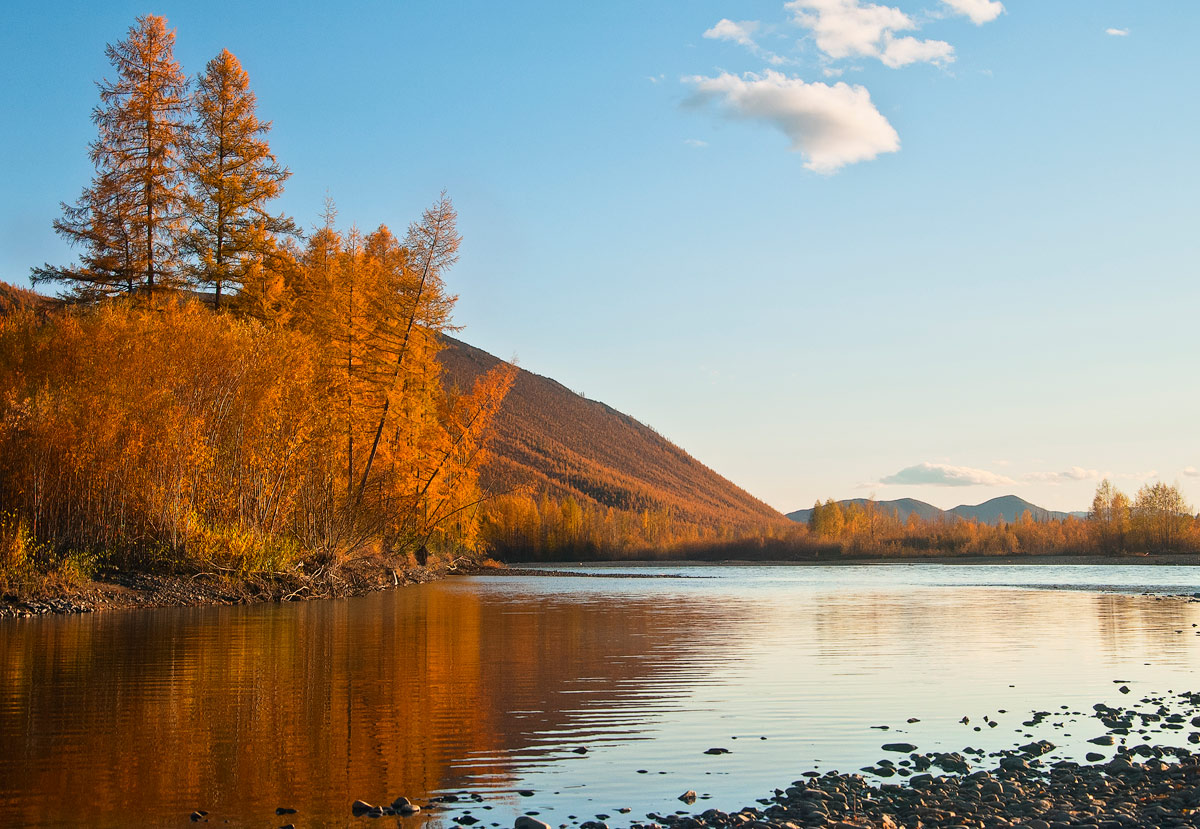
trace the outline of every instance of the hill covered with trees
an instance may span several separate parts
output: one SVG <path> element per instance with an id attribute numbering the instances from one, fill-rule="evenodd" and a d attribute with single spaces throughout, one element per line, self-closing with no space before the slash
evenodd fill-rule
<path id="1" fill-rule="evenodd" d="M 512 388 L 497 415 L 488 459 L 481 470 L 481 483 L 494 494 L 484 509 L 481 533 L 496 553 L 505 557 L 541 559 L 679 554 L 696 544 L 775 534 L 787 528 L 783 516 L 704 465 L 646 425 L 598 401 L 589 400 L 549 378 L 518 369 Z M 466 388 L 504 363 L 492 355 L 447 336 L 439 357 L 446 369 L 448 381 Z"/>

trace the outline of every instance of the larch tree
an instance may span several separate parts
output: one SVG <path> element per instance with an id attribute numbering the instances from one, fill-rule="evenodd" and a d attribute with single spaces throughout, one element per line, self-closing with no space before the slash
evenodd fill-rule
<path id="1" fill-rule="evenodd" d="M 295 235 L 298 229 L 289 217 L 268 213 L 266 204 L 280 195 L 290 171 L 279 165 L 266 140 L 271 124 L 257 119 L 255 93 L 250 89 L 248 75 L 234 55 L 225 50 L 210 61 L 197 79 L 193 105 L 195 116 L 194 128 L 185 153 L 187 179 L 191 189 L 185 203 L 189 225 L 181 240 L 181 252 L 188 258 L 188 274 L 202 287 L 212 290 L 216 309 L 221 307 L 223 291 L 240 289 L 252 269 L 271 268 L 280 235 Z"/>
<path id="2" fill-rule="evenodd" d="M 44 266 L 33 270 L 33 280 L 71 282 L 75 295 L 85 298 L 142 290 L 150 293 L 176 283 L 177 263 L 175 244 L 180 230 L 185 189 L 180 168 L 180 153 L 186 138 L 190 108 L 187 79 L 173 55 L 175 36 L 161 16 L 138 16 L 126 39 L 105 49 L 116 78 L 99 82 L 100 103 L 91 114 L 100 134 L 90 146 L 90 157 L 96 169 L 93 181 L 74 206 L 64 205 L 64 216 L 54 224 L 57 233 L 84 250 L 77 267 Z"/>
<path id="3" fill-rule="evenodd" d="M 457 260 L 461 237 L 457 234 L 456 223 L 457 216 L 450 199 L 443 193 L 435 204 L 424 212 L 421 221 L 410 226 L 405 240 L 403 257 L 389 257 L 383 269 L 377 314 L 376 336 L 390 370 L 385 375 L 383 404 L 378 416 L 353 500 L 356 505 L 361 503 L 394 401 L 406 391 L 406 374 L 418 352 L 436 353 L 436 343 L 430 342 L 423 350 L 419 344 L 429 332 L 440 333 L 448 328 L 450 311 L 456 298 L 445 292 L 443 275 Z M 386 248 L 382 238 L 376 237 L 378 248 Z"/>

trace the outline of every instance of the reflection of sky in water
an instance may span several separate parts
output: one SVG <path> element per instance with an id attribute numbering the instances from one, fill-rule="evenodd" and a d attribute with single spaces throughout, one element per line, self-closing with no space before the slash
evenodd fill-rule
<path id="1" fill-rule="evenodd" d="M 1143 692 L 1187 689 L 1198 646 L 1191 620 L 1200 618 L 1193 604 L 1131 595 L 1145 591 L 1192 592 L 1194 571 L 1178 567 L 952 567 L 904 565 L 842 568 L 708 567 L 656 568 L 656 572 L 694 577 L 656 581 L 614 578 L 487 579 L 482 589 L 517 602 L 568 593 L 583 603 L 632 596 L 705 608 L 700 625 L 686 633 L 700 652 L 684 704 L 662 709 L 630 700 L 595 711 L 568 711 L 594 724 L 632 714 L 642 743 L 604 747 L 585 764 L 553 763 L 524 777 L 531 789 L 574 790 L 591 803 L 580 815 L 629 802 L 635 814 L 672 808 L 669 795 L 691 788 L 714 795 L 708 805 L 729 808 L 747 803 L 809 769 L 851 771 L 887 756 L 880 744 L 902 740 L 926 750 L 953 751 L 969 746 L 990 751 L 1036 738 L 1054 741 L 1061 755 L 1080 760 L 1103 726 L 1089 714 L 1095 701 L 1131 704 Z M 1033 709 L 1062 712 L 1034 728 L 1022 726 Z M 1136 680 L 1128 697 L 1118 692 L 1114 679 Z M 1161 742 L 1185 743 L 1186 732 L 1154 736 Z M 704 756 L 708 747 L 730 748 L 730 755 Z M 1053 592 L 1034 588 L 1068 586 L 1090 589 Z M 637 775 L 638 767 L 651 771 L 649 779 Z"/>
<path id="2" fill-rule="evenodd" d="M 113 614 L 0 625 L 0 823 L 61 822 L 71 812 L 62 801 L 93 803 L 88 815 L 103 826 L 130 822 L 129 803 L 141 802 L 137 823 L 174 824 L 196 806 L 253 825 L 280 805 L 298 806 L 304 819 L 351 825 L 347 804 L 358 796 L 372 802 L 470 789 L 485 798 L 424 819 L 443 825 L 467 807 L 488 826 L 532 809 L 553 824 L 604 813 L 625 824 L 651 811 L 674 811 L 684 789 L 711 795 L 696 808 L 742 806 L 812 769 L 852 771 L 883 758 L 882 743 L 906 740 L 925 750 L 999 749 L 1039 737 L 1059 745 L 1058 755 L 1081 758 L 1103 726 L 1088 715 L 1094 702 L 1131 705 L 1147 693 L 1190 690 L 1200 645 L 1200 609 L 1191 602 L 1134 595 L 1143 591 L 1193 592 L 1193 570 L 1174 567 L 1105 567 L 872 565 L 851 567 L 664 567 L 658 571 L 704 578 L 658 579 L 519 577 L 464 578 L 355 600 L 280 606 Z M 1020 725 L 1033 709 L 1055 713 L 1034 729 Z M 1185 744 L 1187 730 L 1153 735 L 1156 741 Z M 1105 592 L 1035 588 L 1105 585 Z M 1121 695 L 1117 680 L 1128 680 L 1133 693 Z M 709 747 L 728 748 L 731 754 L 707 756 Z"/>

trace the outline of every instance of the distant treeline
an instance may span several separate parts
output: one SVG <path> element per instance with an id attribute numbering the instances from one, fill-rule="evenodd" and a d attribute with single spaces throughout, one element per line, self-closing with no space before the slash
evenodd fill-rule
<path id="1" fill-rule="evenodd" d="M 952 518 L 923 519 L 914 513 L 902 522 L 894 510 L 886 510 L 870 501 L 843 506 L 831 500 L 814 505 L 805 528 L 809 541 L 833 545 L 840 551 L 900 555 L 918 553 L 965 555 L 1027 554 L 1116 554 L 1128 552 L 1200 552 L 1200 520 L 1193 515 L 1177 486 L 1160 483 L 1144 485 L 1132 500 L 1104 479 L 1098 488 L 1086 519 L 1035 520 L 1028 510 L 1016 521 L 991 524 Z"/>
<path id="2" fill-rule="evenodd" d="M 1099 485 L 1088 517 L 1036 521 L 1028 510 L 1017 521 L 991 524 L 955 518 L 925 519 L 913 513 L 901 521 L 897 512 L 869 500 L 842 505 L 832 500 L 815 504 L 807 523 L 764 523 L 756 529 L 715 525 L 708 528 L 673 520 L 669 512 L 646 510 L 633 519 L 615 510 L 583 507 L 573 499 L 514 497 L 489 503 L 481 530 L 501 556 L 516 560 L 594 560 L 647 558 L 716 560 L 726 558 L 758 560 L 825 559 L 847 556 L 909 557 L 928 556 L 1055 555 L 1116 555 L 1126 553 L 1200 553 L 1200 517 L 1194 516 L 1177 487 L 1161 483 L 1143 486 L 1132 500 L 1106 480 Z"/>
<path id="3" fill-rule="evenodd" d="M 512 367 L 500 365 L 462 392 L 444 386 L 437 356 L 453 302 L 442 281 L 459 247 L 454 208 L 444 195 L 398 238 L 384 225 L 369 233 L 339 230 L 330 204 L 319 227 L 305 238 L 292 219 L 267 211 L 288 175 L 271 154 L 245 73 L 230 52 L 223 52 L 191 83 L 172 57 L 174 38 L 161 17 L 140 17 L 125 40 L 107 49 L 115 75 L 100 84 L 93 180 L 54 227 L 81 251 L 78 264 L 34 268 L 33 279 L 62 286 L 59 303 L 39 303 L 26 292 L 8 291 L 0 327 L 0 589 L 27 589 L 46 579 L 78 580 L 100 565 L 247 574 L 287 569 L 326 574 L 350 558 L 377 554 L 402 563 L 478 547 L 479 468 L 488 427 L 512 381 Z"/>

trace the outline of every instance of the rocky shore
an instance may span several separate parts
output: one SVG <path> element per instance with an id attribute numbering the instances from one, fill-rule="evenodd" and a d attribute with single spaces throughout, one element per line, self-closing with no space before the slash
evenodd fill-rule
<path id="1" fill-rule="evenodd" d="M 1153 734 L 1172 734 L 1176 743 L 1200 744 L 1200 692 L 1183 692 L 1143 697 L 1127 707 L 1096 703 L 1090 711 L 1031 712 L 1023 725 L 1029 729 L 1062 716 L 1100 722 L 1105 733 L 1086 741 L 1097 749 L 1086 752 L 1086 762 L 1058 758 L 1058 748 L 1046 738 L 989 753 L 969 747 L 957 752 L 919 752 L 914 744 L 884 743 L 880 750 L 897 759 L 882 759 L 856 773 L 807 771 L 785 788 L 736 811 L 694 810 L 697 800 L 708 797 L 689 790 L 678 797 L 686 808 L 647 813 L 643 820 L 627 817 L 628 809 L 581 818 L 571 814 L 557 829 L 862 829 L 958 829 L 1117 829 L 1200 826 L 1200 755 L 1178 744 L 1152 745 Z M 484 822 L 474 810 L 490 808 L 479 794 L 464 793 L 431 797 L 425 811 L 445 816 L 444 825 L 472 826 Z M 513 829 L 556 829 L 535 809 L 518 816 Z M 368 818 L 403 814 L 395 807 L 377 807 L 357 800 L 352 814 Z"/>
<path id="2" fill-rule="evenodd" d="M 1200 827 L 1200 755 L 1181 748 L 1142 745 L 1102 763 L 1082 764 L 1063 760 L 1044 767 L 1036 758 L 1036 751 L 1019 749 L 1007 754 L 998 768 L 962 774 L 916 773 L 903 784 L 872 784 L 864 775 L 811 772 L 753 805 L 728 813 L 713 808 L 696 814 L 683 809 L 668 813 L 648 813 L 643 821 L 614 821 L 606 814 L 595 819 L 559 825 L 559 829 L 609 829 L 618 825 L 638 829 L 930 829 L 1130 829 L 1137 827 Z M 357 800 L 352 808 L 354 816 L 372 818 L 413 813 L 417 808 L 401 797 L 405 809 L 374 806 Z M 915 764 L 956 766 L 965 763 L 961 755 L 913 755 Z M 556 829 L 529 813 L 516 818 L 514 829 Z M 482 821 L 467 812 L 450 819 L 453 824 L 467 828 Z M 678 798 L 689 806 L 697 796 L 689 791 Z M 442 798 L 435 798 L 429 809 L 440 812 Z"/>
<path id="3" fill-rule="evenodd" d="M 631 824 L 634 829 L 659 826 L 681 829 L 740 827 L 744 829 L 778 829 L 874 827 L 881 829 L 933 827 L 1024 827 L 1028 829 L 1122 829 L 1126 827 L 1180 827 L 1200 825 L 1200 757 L 1183 749 L 1140 746 L 1133 752 L 1122 752 L 1106 763 L 1083 765 L 1063 760 L 1045 768 L 1013 754 L 1011 762 L 991 771 L 983 770 L 964 775 L 918 774 L 909 778 L 906 785 L 884 784 L 875 787 L 859 774 L 830 774 L 804 777 L 766 799 L 768 803 L 727 813 L 712 809 L 699 814 L 648 815 L 649 822 Z"/>

